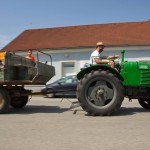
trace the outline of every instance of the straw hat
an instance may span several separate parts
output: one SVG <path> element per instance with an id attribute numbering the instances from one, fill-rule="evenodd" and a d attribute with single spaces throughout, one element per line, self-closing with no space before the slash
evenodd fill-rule
<path id="1" fill-rule="evenodd" d="M 100 46 L 104 46 L 103 42 L 99 42 L 95 45 Z"/>

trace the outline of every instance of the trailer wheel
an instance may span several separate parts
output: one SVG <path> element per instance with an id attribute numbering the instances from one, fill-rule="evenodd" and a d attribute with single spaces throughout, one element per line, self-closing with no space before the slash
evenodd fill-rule
<path id="1" fill-rule="evenodd" d="M 0 88 L 0 113 L 2 114 L 3 113 L 7 113 L 9 109 L 10 103 L 9 95 L 7 91 L 3 88 Z"/>
<path id="2" fill-rule="evenodd" d="M 28 96 L 23 96 L 19 97 L 13 97 L 11 98 L 11 102 L 10 103 L 12 107 L 17 108 L 17 109 L 22 108 L 27 104 L 28 100 Z"/>
<path id="3" fill-rule="evenodd" d="M 124 89 L 122 85 L 120 80 L 107 70 L 108 71 L 103 71 L 99 70 L 97 71 L 93 71 L 90 73 L 85 75 L 80 81 L 77 88 L 77 97 L 82 108 L 91 115 L 96 116 L 107 116 L 111 115 L 118 110 L 121 106 L 122 102 L 124 98 Z"/>
<path id="4" fill-rule="evenodd" d="M 150 99 L 138 99 L 139 104 L 144 108 L 146 109 L 150 109 Z"/>

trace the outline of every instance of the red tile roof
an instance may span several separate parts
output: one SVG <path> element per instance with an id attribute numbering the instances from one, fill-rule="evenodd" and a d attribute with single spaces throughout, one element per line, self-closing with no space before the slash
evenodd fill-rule
<path id="1" fill-rule="evenodd" d="M 2 50 L 6 51 L 17 50 L 38 49 L 45 49 L 49 48 L 51 49 L 66 48 L 87 47 L 95 46 L 95 44 L 99 41 L 103 41 L 106 46 L 137 45 L 150 45 L 150 21 L 145 21 L 147 22 L 139 22 L 117 23 L 106 24 L 86 25 L 79 26 L 61 27 L 55 28 L 35 29 L 27 30 L 22 33 L 16 38 L 2 49 Z"/>

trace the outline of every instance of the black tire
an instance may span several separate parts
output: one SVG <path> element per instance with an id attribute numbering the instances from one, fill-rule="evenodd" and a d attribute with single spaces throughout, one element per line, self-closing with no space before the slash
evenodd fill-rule
<path id="1" fill-rule="evenodd" d="M 3 89 L 5 88 L 0 88 L 0 113 L 2 114 L 3 113 L 7 113 L 9 111 L 10 101 L 9 95 L 7 91 L 8 90 Z"/>
<path id="2" fill-rule="evenodd" d="M 78 85 L 77 90 L 77 97 L 80 104 L 83 109 L 91 115 L 96 116 L 107 116 L 111 115 L 118 110 L 121 106 L 122 102 L 124 98 L 124 89 L 122 85 L 120 80 L 113 74 L 108 71 L 103 71 L 99 70 L 97 71 L 93 71 L 90 73 L 85 75 L 83 79 L 81 79 Z"/>
<path id="3" fill-rule="evenodd" d="M 28 96 L 23 96 L 19 97 L 12 97 L 11 100 L 10 104 L 13 108 L 17 108 L 17 109 L 25 107 L 28 101 Z"/>
<path id="4" fill-rule="evenodd" d="M 55 97 L 54 90 L 52 89 L 48 89 L 47 92 L 47 94 L 46 94 L 48 98 L 54 98 Z"/>
<path id="5" fill-rule="evenodd" d="M 144 108 L 146 109 L 150 109 L 150 99 L 148 98 L 146 99 L 138 99 L 139 104 Z"/>

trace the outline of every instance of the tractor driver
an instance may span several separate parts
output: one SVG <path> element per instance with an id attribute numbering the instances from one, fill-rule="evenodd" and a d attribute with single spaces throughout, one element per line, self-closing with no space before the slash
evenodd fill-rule
<path id="1" fill-rule="evenodd" d="M 106 57 L 108 58 L 102 59 L 101 53 L 103 50 L 105 46 L 104 46 L 103 42 L 98 42 L 96 45 L 96 50 L 92 52 L 90 59 L 90 64 L 110 64 L 111 67 L 114 68 L 114 61 L 110 59 L 120 58 L 119 57 L 119 55 L 109 56 Z"/>

